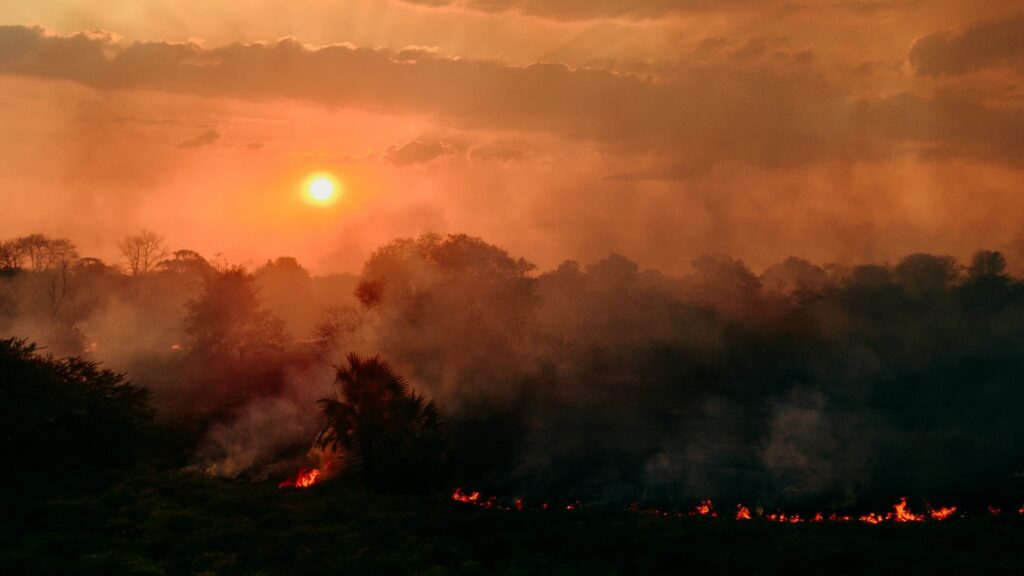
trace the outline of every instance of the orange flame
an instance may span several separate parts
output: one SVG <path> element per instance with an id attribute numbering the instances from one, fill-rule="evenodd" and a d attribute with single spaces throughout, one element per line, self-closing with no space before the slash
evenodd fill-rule
<path id="1" fill-rule="evenodd" d="M 895 515 L 893 519 L 897 522 L 903 523 L 906 522 L 921 522 L 925 519 L 923 515 L 920 515 L 910 512 L 907 506 L 906 497 L 902 497 L 900 502 L 894 505 Z"/>
<path id="2" fill-rule="evenodd" d="M 957 508 L 956 506 L 951 506 L 949 507 L 943 507 L 935 509 L 930 509 L 928 512 L 929 516 L 934 520 L 939 521 L 943 521 L 950 517 L 956 512 Z"/>
<path id="3" fill-rule="evenodd" d="M 775 513 L 769 514 L 764 517 L 771 522 L 796 524 L 805 522 L 805 520 L 798 514 L 787 515 L 786 513 L 780 511 Z"/>
<path id="4" fill-rule="evenodd" d="M 321 475 L 321 470 L 316 468 L 300 468 L 294 478 L 284 480 L 279 484 L 278 488 L 307 488 L 317 483 Z"/>
<path id="5" fill-rule="evenodd" d="M 475 491 L 467 494 L 462 491 L 460 487 L 457 487 L 453 493 L 451 499 L 458 502 L 467 503 L 477 503 L 480 499 L 480 491 Z"/>
<path id="6" fill-rule="evenodd" d="M 469 504 L 486 508 L 492 508 L 496 506 L 496 497 L 483 497 L 479 491 L 475 491 L 467 493 L 462 491 L 461 487 L 457 487 L 450 497 L 454 501 Z M 520 504 L 516 506 L 522 506 Z"/>
<path id="7" fill-rule="evenodd" d="M 752 518 L 750 510 L 746 507 L 741 504 L 737 504 L 737 511 L 735 517 L 736 520 L 751 520 Z"/>
<path id="8" fill-rule="evenodd" d="M 927 521 L 944 521 L 954 517 L 959 512 L 964 515 L 957 506 L 927 507 L 926 513 L 918 514 L 910 510 L 906 497 L 902 497 L 893 506 L 891 511 L 881 513 L 871 512 L 858 516 L 845 515 L 833 512 L 827 515 L 819 511 L 807 517 L 778 510 L 773 513 L 763 514 L 758 510 L 758 517 L 770 522 L 790 524 L 857 521 L 867 524 L 876 525 L 889 522 L 896 523 L 919 523 Z M 523 498 L 500 500 L 494 496 L 484 496 L 478 491 L 466 492 L 457 487 L 451 495 L 451 500 L 484 508 L 505 511 L 523 511 L 536 508 L 541 510 L 558 509 L 569 511 L 578 510 L 582 504 L 579 500 L 553 506 L 545 501 L 528 505 Z M 630 504 L 625 510 L 630 513 L 668 517 L 701 517 L 719 518 L 711 499 L 703 499 L 690 511 L 671 512 L 654 507 L 641 507 L 638 502 Z M 307 487 L 323 480 L 320 469 L 300 469 L 295 478 L 281 483 L 281 487 Z M 740 521 L 754 520 L 754 515 L 751 509 L 741 503 L 736 505 L 736 512 L 725 517 Z M 989 515 L 998 516 L 1004 511 L 1000 508 L 989 504 L 987 508 Z M 1015 511 L 1024 517 L 1024 505 Z"/>
<path id="9" fill-rule="evenodd" d="M 715 518 L 717 517 L 717 512 L 714 510 L 713 505 L 711 500 L 702 500 L 695 508 L 693 515 L 708 516 Z"/>
<path id="10" fill-rule="evenodd" d="M 862 522 L 874 525 L 879 524 L 890 518 L 891 514 L 884 516 L 880 514 L 873 513 L 869 513 L 861 516 L 859 519 Z"/>

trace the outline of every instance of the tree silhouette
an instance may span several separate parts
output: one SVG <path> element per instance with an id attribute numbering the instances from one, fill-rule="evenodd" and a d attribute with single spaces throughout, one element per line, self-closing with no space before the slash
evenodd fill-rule
<path id="1" fill-rule="evenodd" d="M 959 266 L 954 258 L 947 256 L 938 256 L 929 254 L 917 253 L 906 256 L 894 267 L 893 272 L 895 279 L 910 294 L 915 297 L 932 296 L 939 294 L 955 281 L 959 273 Z"/>
<path id="2" fill-rule="evenodd" d="M 200 280 L 204 280 L 215 274 L 216 270 L 213 265 L 197 252 L 192 250 L 183 249 L 172 252 L 171 257 L 158 262 L 156 268 L 159 272 L 183 276 L 193 276 Z"/>
<path id="3" fill-rule="evenodd" d="M 4 272 L 11 273 L 16 272 L 21 268 L 24 257 L 22 249 L 17 240 L 0 241 L 0 272 Z"/>
<path id="4" fill-rule="evenodd" d="M 979 280 L 989 278 L 999 278 L 1003 280 L 1009 280 L 1009 277 L 1005 273 L 1007 265 L 1006 259 L 1000 251 L 980 250 L 974 254 L 970 265 L 968 269 L 968 278 L 971 280 Z"/>
<path id="5" fill-rule="evenodd" d="M 151 231 L 143 230 L 139 234 L 127 236 L 118 243 L 118 247 L 128 264 L 129 271 L 133 277 L 148 274 L 167 254 L 163 237 Z"/>
<path id="6" fill-rule="evenodd" d="M 409 388 L 407 382 L 380 355 L 367 358 L 351 352 L 347 357 L 347 366 L 337 368 L 336 382 L 341 396 L 318 400 L 326 421 L 317 441 L 322 448 L 343 448 L 362 472 L 365 484 L 370 487 L 395 486 L 424 472 L 432 456 L 437 456 L 440 422 L 439 406 Z"/>
<path id="7" fill-rule="evenodd" d="M 199 295 L 186 304 L 185 330 L 190 336 L 193 350 L 208 356 L 225 356 L 240 360 L 246 357 L 280 349 L 285 341 L 283 322 L 263 307 L 252 276 L 240 267 L 233 267 L 208 277 Z"/>
<path id="8" fill-rule="evenodd" d="M 154 413 L 149 405 L 150 390 L 126 380 L 123 374 L 100 368 L 97 363 L 74 357 L 62 359 L 41 355 L 37 346 L 20 339 L 9 338 L 0 340 L 0 430 L 0 446 L 12 470 L 31 475 L 36 472 L 29 467 L 95 466 L 124 463 Z"/>
<path id="9" fill-rule="evenodd" d="M 42 272 L 56 268 L 67 267 L 79 257 L 75 247 L 69 240 L 61 238 L 50 238 L 42 234 L 33 234 L 16 239 L 16 249 L 22 258 L 28 261 L 31 270 L 35 272 Z"/>
<path id="10" fill-rule="evenodd" d="M 1012 294 L 1014 287 L 1013 279 L 1006 272 L 1007 263 L 1004 256 L 998 251 L 982 250 L 975 253 L 967 270 L 966 278 L 959 287 L 959 292 L 962 302 L 969 310 L 976 311 L 985 310 L 989 312 L 999 311 L 1004 305 L 1014 302 L 1013 298 L 1009 298 Z"/>

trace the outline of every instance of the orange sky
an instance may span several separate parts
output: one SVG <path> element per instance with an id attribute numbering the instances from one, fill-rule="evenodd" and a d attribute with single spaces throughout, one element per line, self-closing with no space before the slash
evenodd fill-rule
<path id="1" fill-rule="evenodd" d="M 291 254 L 318 272 L 358 270 L 371 249 L 393 238 L 431 231 L 477 234 L 547 268 L 566 258 L 590 261 L 617 250 L 651 267 L 679 273 L 700 253 L 730 253 L 759 269 L 793 254 L 817 261 L 891 260 L 918 250 L 963 256 L 982 246 L 1005 250 L 1018 270 L 1024 262 L 1024 82 L 1024 11 L 1017 2 L 920 0 L 316 0 L 231 2 L 224 0 L 53 1 L 0 4 L 0 200 L 0 231 L 5 238 L 37 231 L 74 239 L 83 253 L 116 260 L 116 239 L 146 226 L 165 235 L 172 246 L 254 263 Z M 344 183 L 345 197 L 326 209 L 301 202 L 299 187 L 309 173 L 328 170 Z"/>

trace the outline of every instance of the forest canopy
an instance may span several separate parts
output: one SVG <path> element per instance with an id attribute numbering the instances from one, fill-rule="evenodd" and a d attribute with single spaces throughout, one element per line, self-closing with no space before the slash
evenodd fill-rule
<path id="1" fill-rule="evenodd" d="M 1009 274 L 1001 253 L 981 250 L 967 263 L 942 255 L 912 254 L 892 264 L 816 264 L 793 257 L 757 273 L 737 259 L 723 255 L 701 256 L 682 277 L 671 277 L 617 254 L 585 265 L 570 260 L 546 272 L 481 239 L 463 235 L 428 235 L 389 243 L 369 256 L 361 276 L 313 276 L 292 258 L 278 258 L 250 271 L 184 250 L 166 251 L 154 266 L 113 265 L 77 256 L 70 241 L 51 241 L 55 257 L 10 256 L 0 286 L 0 327 L 86 359 L 62 365 L 109 381 L 115 374 L 98 370 L 90 359 L 103 360 L 150 388 L 159 420 L 192 422 L 194 466 L 216 475 L 261 477 L 282 473 L 304 457 L 322 428 L 315 401 L 331 397 L 338 363 L 349 353 L 383 357 L 425 400 L 436 400 L 445 419 L 444 475 L 447 479 L 525 495 L 561 494 L 610 501 L 644 498 L 668 502 L 696 497 L 750 498 L 765 502 L 849 503 L 890 499 L 894 493 L 975 497 L 982 493 L 1018 491 L 1024 430 L 1018 409 L 1024 398 L 1016 377 L 1024 367 L 1024 283 Z"/>

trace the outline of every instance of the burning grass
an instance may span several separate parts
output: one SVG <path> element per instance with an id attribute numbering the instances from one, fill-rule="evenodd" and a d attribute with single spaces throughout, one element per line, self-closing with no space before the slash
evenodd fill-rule
<path id="1" fill-rule="evenodd" d="M 815 523 L 847 523 L 855 521 L 868 525 L 934 522 L 941 522 L 954 518 L 964 519 L 969 515 L 958 506 L 928 507 L 926 513 L 915 513 L 910 508 L 906 497 L 902 497 L 892 507 L 891 511 L 879 512 L 869 512 L 856 516 L 832 512 L 827 515 L 820 511 L 806 516 L 797 513 L 781 511 L 767 512 L 760 508 L 752 509 L 743 504 L 737 504 L 735 514 L 723 516 L 736 521 L 762 520 L 772 523 L 792 524 Z M 457 487 L 450 498 L 453 502 L 491 509 L 511 511 L 522 511 L 526 509 L 550 510 L 552 506 L 546 501 L 528 505 L 522 498 L 515 498 L 510 506 L 506 501 L 495 496 L 486 496 L 478 491 L 465 491 Z M 626 508 L 627 512 L 636 514 L 679 518 L 696 517 L 719 518 L 718 514 L 711 500 L 703 499 L 691 510 L 674 512 L 654 507 L 642 507 L 636 502 Z M 972 515 L 998 516 L 1002 514 L 1002 508 L 990 505 Z M 561 507 L 570 511 L 579 507 L 579 501 Z M 1024 505 L 1016 513 L 1024 518 Z"/>
<path id="2" fill-rule="evenodd" d="M 300 468 L 293 478 L 286 479 L 279 483 L 278 488 L 307 488 L 314 485 L 320 480 L 322 473 L 320 469 L 316 468 Z"/>
<path id="3" fill-rule="evenodd" d="M 0 491 L 0 573 L 7 574 L 421 574 L 444 576 L 483 574 L 588 574 L 786 574 L 820 573 L 825 565 L 829 574 L 1009 574 L 1018 572 L 1024 521 L 1004 506 L 1001 516 L 955 510 L 956 521 L 915 523 L 920 529 L 904 530 L 893 520 L 871 527 L 854 520 L 813 522 L 814 514 L 783 529 L 754 507 L 746 507 L 751 519 L 736 521 L 742 509 L 707 503 L 698 503 L 669 517 L 636 507 L 635 513 L 570 501 L 545 503 L 513 498 L 506 500 L 465 489 L 437 496 L 401 496 L 366 493 L 339 477 L 306 489 L 278 489 L 276 482 L 231 481 L 157 469 L 109 476 L 101 483 L 67 479 L 63 486 L 36 486 Z"/>

